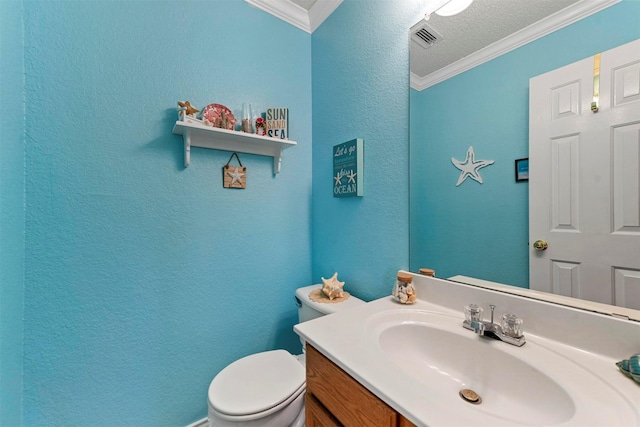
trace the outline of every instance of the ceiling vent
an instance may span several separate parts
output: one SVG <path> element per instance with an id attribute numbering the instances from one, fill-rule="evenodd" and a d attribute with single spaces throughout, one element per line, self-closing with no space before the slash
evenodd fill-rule
<path id="1" fill-rule="evenodd" d="M 411 40 L 417 43 L 422 47 L 426 49 L 443 39 L 441 35 L 431 27 L 428 24 L 426 19 L 423 19 L 411 28 Z"/>

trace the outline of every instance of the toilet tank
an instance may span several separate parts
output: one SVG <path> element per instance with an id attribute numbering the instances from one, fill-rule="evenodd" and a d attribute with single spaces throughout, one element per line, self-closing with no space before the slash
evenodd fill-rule
<path id="1" fill-rule="evenodd" d="M 299 323 L 301 323 L 322 316 L 336 312 L 340 310 L 346 309 L 358 306 L 365 303 L 364 301 L 352 295 L 347 299 L 341 302 L 335 303 L 320 303 L 310 300 L 309 295 L 311 292 L 319 288 L 323 288 L 321 284 L 316 284 L 314 285 L 298 288 L 295 293 L 296 299 L 298 303 Z"/>

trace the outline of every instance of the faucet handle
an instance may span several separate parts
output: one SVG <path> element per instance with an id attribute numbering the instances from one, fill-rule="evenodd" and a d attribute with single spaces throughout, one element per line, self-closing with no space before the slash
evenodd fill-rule
<path id="1" fill-rule="evenodd" d="M 470 322 L 479 321 L 483 321 L 483 308 L 475 304 L 469 304 L 464 307 L 464 312 L 466 321 Z"/>
<path id="2" fill-rule="evenodd" d="M 519 338 L 523 336 L 523 319 L 513 314 L 503 314 L 501 317 L 501 325 L 502 331 L 505 335 L 516 338 Z"/>

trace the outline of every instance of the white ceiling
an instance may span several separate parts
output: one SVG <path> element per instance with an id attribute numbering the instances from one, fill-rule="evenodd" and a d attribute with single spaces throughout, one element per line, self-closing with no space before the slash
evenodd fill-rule
<path id="1" fill-rule="evenodd" d="M 425 49 L 414 42 L 410 42 L 410 59 L 411 85 L 414 89 L 421 90 L 433 85 L 516 48 L 614 4 L 621 0 L 476 0 L 461 14 L 448 17 L 431 14 L 427 24 L 442 36 L 442 40 Z M 246 0 L 247 2 L 304 30 L 311 34 L 344 0 Z M 426 12 L 430 0 L 424 0 Z M 401 5 L 401 0 L 387 0 L 396 1 Z"/>

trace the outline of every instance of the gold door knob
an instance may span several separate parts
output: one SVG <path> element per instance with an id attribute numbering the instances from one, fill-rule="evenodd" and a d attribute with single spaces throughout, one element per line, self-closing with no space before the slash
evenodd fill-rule
<path id="1" fill-rule="evenodd" d="M 533 248 L 538 251 L 543 251 L 547 249 L 548 248 L 548 244 L 546 241 L 542 240 L 538 240 L 533 243 Z"/>

